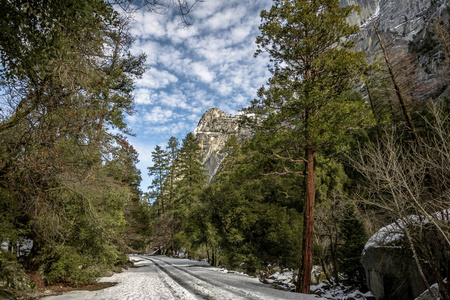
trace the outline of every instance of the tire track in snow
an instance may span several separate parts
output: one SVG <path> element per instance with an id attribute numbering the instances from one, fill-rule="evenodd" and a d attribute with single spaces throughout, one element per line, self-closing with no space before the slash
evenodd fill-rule
<path id="1" fill-rule="evenodd" d="M 139 257 L 146 260 L 150 261 L 158 268 L 166 274 L 171 279 L 177 284 L 183 288 L 195 297 L 195 298 L 200 299 L 204 299 L 209 300 L 214 299 L 208 294 L 191 285 L 189 282 L 187 282 L 179 276 L 169 271 L 164 267 L 157 263 L 152 259 L 147 258 L 143 256 L 137 256 Z M 175 290 L 172 286 L 172 290 L 174 291 Z"/>
<path id="2" fill-rule="evenodd" d="M 150 258 L 139 256 L 144 259 L 151 261 L 158 267 L 177 282 L 179 284 L 186 289 L 193 289 L 191 285 L 183 280 L 184 279 L 179 278 L 183 283 L 182 284 L 177 280 L 173 277 L 173 271 L 172 273 L 160 264 L 155 261 L 157 261 L 185 273 L 190 276 L 195 278 L 200 281 L 212 286 L 214 290 L 218 288 L 229 293 L 234 296 L 226 299 L 243 299 L 260 300 L 264 300 L 264 299 L 251 294 L 240 289 L 228 286 L 220 283 L 216 281 L 205 278 L 194 273 L 186 270 L 180 267 L 174 265 L 168 262 L 155 258 Z M 216 295 L 212 295 L 209 290 L 208 294 L 204 293 L 200 293 L 207 297 L 201 299 L 216 299 Z M 222 299 L 225 295 L 221 294 L 220 296 Z M 187 287 L 183 285 L 184 284 L 188 286 Z"/>
<path id="3" fill-rule="evenodd" d="M 162 282 L 164 286 L 168 289 L 173 299 L 182 299 L 186 298 L 187 295 L 179 295 L 184 293 L 178 289 L 174 287 L 174 285 L 178 286 L 185 290 L 186 294 L 187 293 L 194 298 L 197 298 L 197 296 L 193 295 L 191 291 L 187 290 L 184 286 L 180 285 L 172 276 L 165 271 L 163 270 L 156 264 L 152 261 L 146 258 L 139 256 L 142 258 L 151 261 L 154 265 L 154 266 L 157 270 L 158 276 Z M 162 272 L 168 276 L 164 276 L 160 273 Z M 173 283 L 169 283 L 168 279 L 170 279 Z M 210 298 L 205 298 L 208 299 Z"/>

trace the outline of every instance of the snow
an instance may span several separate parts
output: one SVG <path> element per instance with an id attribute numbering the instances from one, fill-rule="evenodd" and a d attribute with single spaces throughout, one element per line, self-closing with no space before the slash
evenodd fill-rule
<path id="1" fill-rule="evenodd" d="M 415 299 L 415 300 L 419 300 L 432 299 L 432 298 L 428 289 L 426 290 L 416 298 Z M 431 289 L 435 295 L 439 295 L 439 287 L 437 283 L 434 284 L 430 286 Z M 437 300 L 440 300 L 440 297 L 438 297 Z"/>
<path id="2" fill-rule="evenodd" d="M 415 215 L 410 215 L 386 226 L 382 228 L 369 239 L 366 244 L 364 250 L 372 247 L 391 246 L 395 243 L 399 241 L 404 238 L 404 233 L 401 226 L 418 225 L 424 225 L 434 221 L 433 220 L 449 222 L 450 220 L 450 208 L 442 211 L 436 212 L 430 215 L 430 217 Z"/>
<path id="3" fill-rule="evenodd" d="M 332 284 L 328 282 L 323 282 L 319 284 L 311 287 L 311 291 L 318 295 L 327 299 L 339 300 L 344 299 L 359 299 L 363 300 L 368 299 L 374 299 L 373 295 L 370 291 L 365 293 L 353 288 L 346 286 L 341 283 L 337 284 Z"/>
<path id="4" fill-rule="evenodd" d="M 45 297 L 46 300 L 67 300 L 84 299 L 88 300 L 101 299 L 115 300 L 124 299 L 130 300 L 145 299 L 232 299 L 253 299 L 257 300 L 276 299 L 320 299 L 313 295 L 307 295 L 282 291 L 260 283 L 257 278 L 216 268 L 212 268 L 205 262 L 200 262 L 183 259 L 178 259 L 160 256 L 129 255 L 137 268 L 132 268 L 114 276 L 100 279 L 100 282 L 118 282 L 115 286 L 96 291 L 75 291 L 56 296 Z"/>

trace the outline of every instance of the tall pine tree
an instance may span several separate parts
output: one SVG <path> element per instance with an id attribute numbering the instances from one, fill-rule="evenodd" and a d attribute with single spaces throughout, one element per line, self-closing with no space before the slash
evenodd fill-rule
<path id="1" fill-rule="evenodd" d="M 305 188 L 304 214 L 303 254 L 299 283 L 296 290 L 305 293 L 310 293 L 313 244 L 313 228 L 315 193 L 315 156 L 317 152 L 340 143 L 350 127 L 357 128 L 363 119 L 365 110 L 364 103 L 350 100 L 345 96 L 352 88 L 352 81 L 362 70 L 365 64 L 363 53 L 350 51 L 354 44 L 346 38 L 358 31 L 358 26 L 350 26 L 345 19 L 355 10 L 355 6 L 340 7 L 338 0 L 319 0 L 315 1 L 295 0 L 275 0 L 271 10 L 261 12 L 262 24 L 260 25 L 261 35 L 257 39 L 258 49 L 255 55 L 265 51 L 269 54 L 274 65 L 271 71 L 273 76 L 259 92 L 259 104 L 264 107 L 267 115 L 263 123 L 263 130 L 280 141 L 278 148 L 271 151 L 273 159 L 286 162 L 284 169 L 276 174 L 298 173 L 298 168 L 294 171 L 287 167 L 287 163 L 304 164 L 303 176 Z"/>
<path id="2" fill-rule="evenodd" d="M 169 170 L 169 160 L 168 153 L 164 150 L 158 145 L 157 145 L 152 153 L 153 166 L 147 168 L 149 172 L 148 175 L 153 178 L 152 185 L 148 188 L 152 190 L 150 196 L 156 200 L 160 206 L 160 210 L 163 215 L 165 212 L 165 196 L 164 184 L 167 178 Z"/>

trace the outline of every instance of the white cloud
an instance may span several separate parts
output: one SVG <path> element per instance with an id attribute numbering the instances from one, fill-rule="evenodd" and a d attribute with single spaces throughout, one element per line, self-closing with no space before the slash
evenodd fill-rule
<path id="1" fill-rule="evenodd" d="M 178 82 L 178 78 L 176 76 L 165 70 L 159 70 L 155 68 L 150 68 L 142 77 L 136 81 L 137 87 L 143 87 L 152 89 L 156 89 L 163 88 L 172 83 Z"/>
<path id="2" fill-rule="evenodd" d="M 145 113 L 144 117 L 145 121 L 152 123 L 158 123 L 163 124 L 168 122 L 171 121 L 172 116 L 174 111 L 170 110 L 165 110 L 160 107 L 161 106 L 156 106 L 149 112 Z"/>
<path id="3" fill-rule="evenodd" d="M 223 10 L 215 14 L 205 22 L 204 26 L 205 25 L 213 30 L 228 28 L 234 25 L 238 25 L 241 23 L 241 19 L 245 16 L 247 10 L 246 10 L 244 6 L 239 5 L 235 7 L 230 7 Z"/>
<path id="4" fill-rule="evenodd" d="M 167 134 L 167 140 L 172 136 L 178 135 L 178 134 L 182 133 L 186 133 L 190 132 L 194 130 L 196 124 L 194 125 L 190 123 L 182 122 L 178 122 L 176 123 L 168 124 L 156 126 L 149 127 L 145 132 L 145 134 Z"/>
<path id="5" fill-rule="evenodd" d="M 165 23 L 167 22 L 164 15 L 149 12 L 144 9 L 140 9 L 134 16 L 134 20 L 133 25 L 131 32 L 133 35 L 138 36 L 142 38 L 155 38 L 162 37 L 166 35 Z"/>
<path id="6" fill-rule="evenodd" d="M 147 66 L 156 65 L 159 60 L 159 54 L 161 50 L 159 49 L 161 48 L 160 44 L 154 41 L 150 40 L 136 40 L 133 44 L 131 49 L 130 51 L 133 55 L 137 55 L 141 53 L 145 53 L 146 55 L 146 62 Z"/>
<path id="7" fill-rule="evenodd" d="M 199 62 L 195 62 L 190 65 L 193 73 L 200 78 L 201 81 L 208 83 L 213 81 L 215 77 L 215 74 L 209 70 L 208 66 L 207 66 L 204 64 Z"/>
<path id="8" fill-rule="evenodd" d="M 136 81 L 135 101 L 138 114 L 126 118 L 138 136 L 140 145 L 136 147 L 144 162 L 139 164 L 140 168 L 151 163 L 151 152 L 155 145 L 167 142 L 171 136 L 184 137 L 187 132 L 193 131 L 202 114 L 211 107 L 217 107 L 227 113 L 232 113 L 248 105 L 250 101 L 256 97 L 256 91 L 270 76 L 266 66 L 268 62 L 267 56 L 262 56 L 257 59 L 252 59 L 256 48 L 255 39 L 259 32 L 258 27 L 260 22 L 259 11 L 263 8 L 270 8 L 272 0 L 235 0 L 219 1 L 213 0 L 199 3 L 192 16 L 195 21 L 193 25 L 184 29 L 178 26 L 181 17 L 170 14 L 160 15 L 141 10 L 136 14 L 132 32 L 137 38 L 131 50 L 134 55 L 143 52 L 147 54 L 146 64 L 149 68 L 142 79 Z M 143 178 L 147 172 L 143 170 Z"/>
<path id="9" fill-rule="evenodd" d="M 136 89 L 135 94 L 135 103 L 137 104 L 150 105 L 154 103 L 154 97 L 152 97 L 152 91 L 148 90 L 150 89 L 141 88 L 140 89 Z"/>

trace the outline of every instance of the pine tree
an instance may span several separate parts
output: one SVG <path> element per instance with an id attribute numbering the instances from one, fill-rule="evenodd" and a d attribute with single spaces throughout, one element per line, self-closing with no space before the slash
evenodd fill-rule
<path id="1" fill-rule="evenodd" d="M 345 209 L 342 217 L 339 223 L 340 233 L 340 237 L 344 242 L 338 249 L 339 260 L 338 267 L 341 272 L 345 274 L 345 278 L 344 280 L 347 284 L 354 285 L 361 287 L 365 286 L 365 275 L 363 267 L 361 263 L 361 255 L 367 240 L 367 235 L 363 223 L 355 215 L 354 206 L 348 205 Z"/>
<path id="2" fill-rule="evenodd" d="M 153 190 L 150 195 L 160 206 L 162 214 L 165 214 L 165 196 L 164 184 L 167 178 L 169 170 L 169 162 L 168 153 L 164 150 L 158 145 L 157 145 L 152 153 L 153 166 L 147 168 L 149 172 L 148 175 L 153 177 L 152 184 L 149 188 Z"/>
<path id="3" fill-rule="evenodd" d="M 207 178 L 202 160 L 201 148 L 198 141 L 192 133 L 188 133 L 185 139 L 183 139 L 183 143 L 177 158 L 177 168 L 176 172 L 178 181 L 177 184 L 177 189 L 179 190 L 178 209 L 182 207 L 190 208 L 196 200 L 197 196 L 202 188 L 205 187 Z"/>
<path id="4" fill-rule="evenodd" d="M 168 154 L 168 158 L 170 166 L 169 173 L 165 185 L 165 190 L 167 194 L 167 204 L 171 209 L 175 198 L 175 187 L 177 163 L 177 159 L 179 151 L 179 144 L 178 139 L 172 136 L 169 140 L 166 150 Z"/>
<path id="5" fill-rule="evenodd" d="M 352 88 L 352 81 L 362 70 L 365 64 L 363 53 L 351 51 L 353 43 L 346 38 L 358 31 L 358 26 L 351 26 L 346 23 L 346 18 L 355 10 L 355 6 L 340 7 L 338 0 L 320 0 L 316 1 L 294 0 L 275 0 L 271 10 L 261 12 L 262 24 L 260 25 L 261 35 L 257 39 L 258 49 L 255 56 L 264 51 L 269 53 L 274 65 L 271 71 L 273 75 L 269 80 L 266 87 L 262 87 L 259 92 L 260 100 L 254 103 L 262 105 L 268 115 L 264 120 L 262 130 L 279 140 L 278 147 L 271 150 L 270 154 L 274 160 L 286 162 L 282 170 L 272 174 L 298 174 L 299 172 L 288 167 L 288 163 L 304 164 L 305 205 L 304 214 L 303 260 L 300 273 L 302 277 L 297 286 L 297 290 L 308 294 L 310 290 L 313 244 L 313 228 L 315 193 L 315 156 L 318 151 L 337 145 L 341 142 L 350 127 L 357 128 L 364 119 L 365 105 L 359 101 L 350 101 L 346 96 Z"/>
<path id="6" fill-rule="evenodd" d="M 201 209 L 200 195 L 207 183 L 207 177 L 202 160 L 201 148 L 198 141 L 192 133 L 188 133 L 186 137 L 182 142 L 182 146 L 180 150 L 176 161 L 177 165 L 176 172 L 176 199 L 173 209 L 176 224 L 175 231 L 177 232 L 175 235 L 175 244 L 181 244 L 188 249 L 188 255 L 192 254 L 191 250 L 205 241 L 204 230 L 202 230 L 202 217 L 199 213 Z"/>

